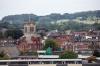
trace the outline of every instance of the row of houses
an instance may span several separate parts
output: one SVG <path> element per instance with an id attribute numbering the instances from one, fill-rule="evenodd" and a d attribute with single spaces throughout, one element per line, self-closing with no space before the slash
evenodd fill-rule
<path id="1" fill-rule="evenodd" d="M 98 44 L 100 47 L 100 31 L 95 31 L 91 30 L 87 31 L 73 32 L 69 32 L 67 35 L 66 33 L 62 34 L 63 33 L 56 31 L 58 30 L 47 32 L 46 32 L 42 30 L 45 34 L 44 38 L 39 35 L 41 34 L 37 34 L 36 30 L 36 26 L 33 22 L 29 22 L 24 25 L 24 30 L 23 28 L 24 35 L 18 39 L 17 40 L 11 39 L 7 38 L 9 39 L 0 39 L 0 47 L 9 47 L 14 48 L 12 47 L 18 48 L 16 49 L 20 52 L 32 52 L 36 51 L 41 50 L 43 49 L 44 43 L 46 39 L 51 39 L 55 40 L 59 47 L 60 47 L 61 51 L 73 51 L 77 53 L 84 53 L 82 54 L 89 53 L 93 53 L 90 51 L 91 49 L 89 46 L 93 44 Z M 15 52 L 17 51 L 12 51 Z M 8 52 L 9 54 L 9 51 Z"/>
<path id="2" fill-rule="evenodd" d="M 100 31 L 96 31 L 90 30 L 89 31 L 85 31 L 75 32 L 70 32 L 70 34 L 60 34 L 57 32 L 54 33 L 56 34 L 52 33 L 51 32 L 51 36 L 50 33 L 48 37 L 55 40 L 63 50 L 70 50 L 75 52 L 79 51 L 79 52 L 87 50 L 86 51 L 92 50 L 91 49 L 89 46 L 94 44 L 99 46 L 100 48 Z"/>

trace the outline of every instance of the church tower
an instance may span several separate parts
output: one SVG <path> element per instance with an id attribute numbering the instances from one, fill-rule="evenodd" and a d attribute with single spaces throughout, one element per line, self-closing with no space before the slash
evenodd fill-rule
<path id="1" fill-rule="evenodd" d="M 36 30 L 36 26 L 35 22 L 33 22 L 30 18 L 30 14 L 29 16 L 29 21 L 28 22 L 24 24 L 24 34 L 35 34 Z"/>
<path id="2" fill-rule="evenodd" d="M 32 43 L 32 39 L 31 41 L 32 36 L 37 37 L 36 30 L 36 26 L 35 21 L 34 23 L 31 19 L 30 21 L 30 14 L 29 17 L 29 21 L 24 24 L 24 32 L 23 30 L 24 34 L 24 38 L 25 36 L 28 43 Z"/>
<path id="3" fill-rule="evenodd" d="M 27 22 L 29 23 L 25 23 L 24 26 L 24 34 L 34 34 L 36 31 L 36 27 L 35 23 L 31 22 Z"/>
<path id="4" fill-rule="evenodd" d="M 32 20 L 31 22 L 29 17 L 29 21 L 26 23 L 25 23 L 23 27 L 25 28 L 23 30 L 24 34 L 22 38 L 25 38 L 24 40 L 26 41 L 21 41 L 23 42 L 19 44 L 19 49 L 23 48 L 21 49 L 24 49 L 21 51 L 24 51 L 25 48 L 27 51 L 34 51 L 39 50 L 43 47 L 42 46 L 40 35 L 39 36 L 36 32 L 36 25 Z M 22 40 L 23 40 L 24 39 L 22 39 Z M 23 43 L 24 43 L 24 44 L 23 45 Z M 23 47 L 23 46 L 24 46 L 25 47 Z"/>

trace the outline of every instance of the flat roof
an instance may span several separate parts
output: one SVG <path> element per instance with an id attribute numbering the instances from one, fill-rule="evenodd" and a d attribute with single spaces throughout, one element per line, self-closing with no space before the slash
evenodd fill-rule
<path id="1" fill-rule="evenodd" d="M 41 51 L 37 51 L 37 53 L 46 53 L 46 51 L 44 50 L 39 50 Z"/>
<path id="2" fill-rule="evenodd" d="M 20 59 L 16 60 L 0 60 L 0 62 L 23 62 L 36 61 L 82 61 L 82 59 L 25 59 L 27 60 L 23 59 Z"/>
<path id="3" fill-rule="evenodd" d="M 86 58 L 90 57 L 90 55 L 78 55 L 78 58 Z"/>
<path id="4" fill-rule="evenodd" d="M 38 55 L 38 58 L 59 58 L 59 55 Z"/>

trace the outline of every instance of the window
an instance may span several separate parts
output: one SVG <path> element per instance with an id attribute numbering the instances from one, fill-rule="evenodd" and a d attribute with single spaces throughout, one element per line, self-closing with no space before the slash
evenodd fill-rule
<path id="1" fill-rule="evenodd" d="M 30 27 L 30 32 L 34 32 L 34 27 Z"/>
<path id="2" fill-rule="evenodd" d="M 25 33 L 27 33 L 27 27 L 24 28 Z"/>

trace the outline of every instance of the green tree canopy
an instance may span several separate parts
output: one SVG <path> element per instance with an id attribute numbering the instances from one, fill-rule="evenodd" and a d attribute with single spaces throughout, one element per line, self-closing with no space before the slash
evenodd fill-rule
<path id="1" fill-rule="evenodd" d="M 99 23 L 95 23 L 92 25 L 94 29 L 99 30 L 100 30 L 100 24 Z"/>
<path id="2" fill-rule="evenodd" d="M 89 44 L 89 48 L 92 50 L 93 54 L 92 52 L 93 56 L 100 57 L 100 53 L 99 49 L 100 51 L 100 46 L 98 42 L 92 41 L 90 45 Z"/>
<path id="3" fill-rule="evenodd" d="M 75 53 L 71 51 L 67 51 L 62 54 L 60 56 L 61 59 L 73 59 L 77 58 L 78 55 Z"/>
<path id="4" fill-rule="evenodd" d="M 0 30 L 0 39 L 4 38 L 3 37 L 3 34 Z"/>
<path id="5" fill-rule="evenodd" d="M 45 41 L 45 45 L 43 49 L 45 50 L 49 47 L 53 49 L 51 50 L 56 50 L 58 48 L 57 44 L 54 40 L 50 39 L 48 39 Z"/>
<path id="6" fill-rule="evenodd" d="M 98 50 L 94 50 L 93 56 L 100 57 L 100 51 Z"/>
<path id="7" fill-rule="evenodd" d="M 8 37 L 12 37 L 13 39 L 17 39 L 21 37 L 22 35 L 23 37 L 23 32 L 21 30 L 17 29 L 11 29 L 13 30 L 8 30 L 5 32 L 5 36 Z"/>
<path id="8" fill-rule="evenodd" d="M 0 54 L 0 60 L 5 60 L 10 58 L 2 51 Z"/>

